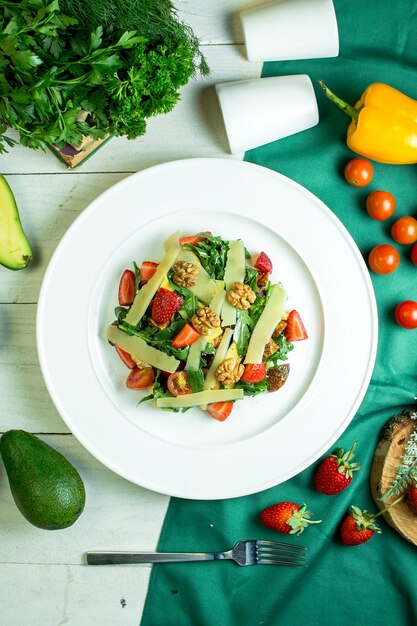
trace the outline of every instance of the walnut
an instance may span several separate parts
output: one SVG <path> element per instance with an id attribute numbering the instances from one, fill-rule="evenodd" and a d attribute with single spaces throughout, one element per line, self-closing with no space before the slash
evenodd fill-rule
<path id="1" fill-rule="evenodd" d="M 269 274 L 264 272 L 258 271 L 257 280 L 257 286 L 261 288 L 266 286 L 268 282 L 269 278 Z"/>
<path id="2" fill-rule="evenodd" d="M 220 319 L 218 314 L 208 307 L 199 307 L 192 318 L 191 321 L 195 329 L 203 335 L 208 335 L 211 328 L 220 327 Z"/>
<path id="3" fill-rule="evenodd" d="M 227 292 L 226 296 L 229 303 L 236 308 L 243 310 L 248 309 L 255 300 L 256 296 L 253 290 L 247 285 L 243 283 L 239 282 L 235 282 L 233 288 Z"/>
<path id="4" fill-rule="evenodd" d="M 192 263 L 184 261 L 177 261 L 173 266 L 173 275 L 172 279 L 174 283 L 180 286 L 185 287 L 193 287 L 196 283 L 196 277 L 199 272 L 198 266 Z"/>
<path id="5" fill-rule="evenodd" d="M 282 319 L 278 324 L 273 333 L 272 332 L 272 337 L 275 338 L 279 337 L 285 329 L 287 325 L 287 322 Z"/>
<path id="6" fill-rule="evenodd" d="M 216 380 L 226 386 L 231 385 L 239 381 L 245 370 L 244 366 L 240 363 L 238 359 L 233 358 L 229 358 L 220 363 L 215 372 Z"/>
<path id="7" fill-rule="evenodd" d="M 278 345 L 276 343 L 273 339 L 270 339 L 268 343 L 265 346 L 263 355 L 263 359 L 267 359 L 273 355 L 278 349 Z"/>
<path id="8" fill-rule="evenodd" d="M 281 388 L 285 383 L 288 377 L 290 370 L 290 364 L 284 364 L 276 368 L 268 370 L 268 391 L 273 392 Z"/>

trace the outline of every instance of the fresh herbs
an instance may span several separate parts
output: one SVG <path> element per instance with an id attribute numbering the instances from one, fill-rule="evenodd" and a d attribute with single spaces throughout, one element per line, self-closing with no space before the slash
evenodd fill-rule
<path id="1" fill-rule="evenodd" d="M 271 357 L 266 360 L 267 366 L 275 368 L 279 367 L 281 361 L 286 361 L 288 358 L 288 353 L 293 350 L 294 346 L 292 342 L 289 342 L 286 338 L 284 334 L 281 334 L 273 341 L 278 345 L 278 349 Z"/>
<path id="2" fill-rule="evenodd" d="M 268 381 L 269 380 L 265 379 L 261 381 L 256 383 L 251 383 L 245 382 L 240 380 L 239 382 L 235 384 L 235 388 L 243 389 L 245 395 L 254 396 L 268 391 Z"/>
<path id="3" fill-rule="evenodd" d="M 401 458 L 401 464 L 396 469 L 396 475 L 390 487 L 380 499 L 382 501 L 388 500 L 393 496 L 397 496 L 405 492 L 411 484 L 416 485 L 417 483 L 417 431 L 416 427 L 411 434 L 406 445 L 403 456 Z"/>
<path id="4" fill-rule="evenodd" d="M 224 277 L 225 268 L 227 260 L 228 242 L 219 237 L 204 233 L 205 240 L 200 242 L 195 246 L 186 243 L 183 248 L 194 252 L 198 257 L 203 267 L 212 279 L 222 280 Z"/>
<path id="5" fill-rule="evenodd" d="M 189 27 L 179 22 L 170 3 L 165 0 L 60 0 L 2 0 L 0 10 L 0 152 L 5 151 L 5 143 L 11 145 L 12 141 L 4 135 L 9 126 L 19 131 L 20 143 L 31 148 L 44 148 L 48 145 L 78 144 L 84 135 L 102 139 L 107 134 L 126 135 L 130 140 L 144 134 L 148 117 L 171 111 L 179 98 L 179 88 L 187 83 L 196 70 L 206 74 L 208 68 L 199 50 L 198 41 Z"/>
<path id="6" fill-rule="evenodd" d="M 167 328 L 162 330 L 157 327 L 149 325 L 142 329 L 138 329 L 123 321 L 119 323 L 119 328 L 128 334 L 139 336 L 149 345 L 155 347 L 163 352 L 180 360 L 186 360 L 189 352 L 189 347 L 180 349 L 172 347 L 172 341 L 184 325 L 184 321 L 175 321 Z"/>
<path id="7" fill-rule="evenodd" d="M 202 391 L 204 387 L 204 375 L 201 369 L 195 370 L 197 371 L 191 370 L 187 370 L 187 378 L 188 382 L 192 389 L 192 393 L 196 393 Z"/>

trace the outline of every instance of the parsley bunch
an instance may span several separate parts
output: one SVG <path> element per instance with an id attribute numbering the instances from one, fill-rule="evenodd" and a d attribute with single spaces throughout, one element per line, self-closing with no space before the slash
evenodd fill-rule
<path id="1" fill-rule="evenodd" d="M 4 133 L 10 127 L 18 130 L 21 144 L 33 148 L 44 148 L 49 144 L 62 145 L 79 143 L 84 135 L 102 139 L 107 133 L 132 139 L 144 134 L 148 117 L 170 111 L 179 99 L 179 90 L 198 70 L 205 75 L 208 69 L 192 30 L 178 20 L 170 3 L 165 0 L 83 0 L 2 0 L 0 8 L 0 152 L 13 143 Z"/>

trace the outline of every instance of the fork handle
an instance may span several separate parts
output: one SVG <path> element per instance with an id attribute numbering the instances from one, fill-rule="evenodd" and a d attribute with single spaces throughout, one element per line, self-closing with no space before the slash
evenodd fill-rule
<path id="1" fill-rule="evenodd" d="M 156 563 L 182 562 L 203 561 L 222 560 L 227 558 L 226 553 L 166 553 L 144 552 L 115 552 L 109 551 L 105 552 L 93 551 L 86 552 L 87 565 L 131 564 Z"/>

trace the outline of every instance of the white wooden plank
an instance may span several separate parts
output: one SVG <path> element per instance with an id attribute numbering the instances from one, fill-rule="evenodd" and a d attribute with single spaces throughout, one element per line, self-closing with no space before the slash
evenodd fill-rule
<path id="1" fill-rule="evenodd" d="M 79 168 L 78 172 L 131 172 L 140 170 L 160 162 L 193 157 L 231 157 L 228 147 L 220 110 L 214 90 L 215 83 L 261 76 L 261 64 L 248 62 L 244 57 L 243 46 L 208 46 L 204 48 L 211 70 L 210 76 L 193 80 L 182 89 L 182 97 L 174 110 L 167 114 L 158 116 L 149 120 L 147 132 L 145 136 L 132 141 L 122 138 L 114 138 Z M 50 152 L 35 151 L 15 145 L 7 155 L 0 155 L 0 170 L 3 174 L 18 173 L 66 173 L 66 168 Z M 39 181 L 37 188 L 41 194 L 45 187 Z"/>
<path id="2" fill-rule="evenodd" d="M 95 568 L 84 566 L 54 565 L 0 565 L 0 600 L 1 612 L 0 623 L 7 626 L 139 626 L 148 584 L 150 569 L 146 566 L 110 568 L 112 567 Z"/>
<path id="3" fill-rule="evenodd" d="M 72 435 L 49 435 L 40 437 L 63 454 L 79 471 L 85 485 L 87 496 L 85 510 L 75 524 L 69 528 L 57 531 L 48 531 L 39 529 L 31 525 L 19 512 L 11 495 L 7 479 L 4 474 L 0 483 L 0 503 L 2 534 L 0 553 L 0 563 L 21 564 L 52 564 L 81 565 L 85 562 L 84 553 L 88 550 L 155 550 L 162 522 L 164 518 L 169 498 L 135 485 L 116 475 L 101 464 L 84 449 Z"/>

